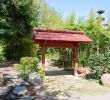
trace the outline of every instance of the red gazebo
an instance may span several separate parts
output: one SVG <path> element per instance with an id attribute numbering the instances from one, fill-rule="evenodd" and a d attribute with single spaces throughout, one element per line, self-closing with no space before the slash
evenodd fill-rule
<path id="1" fill-rule="evenodd" d="M 43 28 L 33 28 L 33 43 L 38 44 L 39 44 L 39 45 L 42 49 L 42 67 L 45 71 L 45 48 L 74 48 L 74 68 L 73 66 L 74 71 L 74 75 L 77 76 L 78 64 L 78 49 L 80 45 L 80 42 L 92 42 L 92 40 L 88 37 L 84 35 L 84 32 L 80 31 L 64 30 L 55 30 Z"/>

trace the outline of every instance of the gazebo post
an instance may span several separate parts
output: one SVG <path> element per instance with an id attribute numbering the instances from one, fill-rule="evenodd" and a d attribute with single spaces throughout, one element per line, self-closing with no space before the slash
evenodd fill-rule
<path id="1" fill-rule="evenodd" d="M 74 49 L 74 69 L 73 67 L 74 71 L 74 76 L 78 77 L 78 72 L 77 74 L 78 68 L 78 44 L 79 43 L 75 44 Z"/>
<path id="2" fill-rule="evenodd" d="M 42 49 L 42 69 L 45 70 L 45 47 L 43 45 L 41 49 Z"/>

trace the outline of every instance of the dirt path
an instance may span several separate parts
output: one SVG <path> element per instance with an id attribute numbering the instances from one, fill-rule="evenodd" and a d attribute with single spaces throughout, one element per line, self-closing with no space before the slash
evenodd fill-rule
<path id="1" fill-rule="evenodd" d="M 46 63 L 46 78 L 44 82 L 43 81 L 43 86 L 40 93 L 40 98 L 37 100 L 99 100 L 97 99 L 102 100 L 110 100 L 110 89 L 109 89 L 98 84 L 94 82 L 92 82 L 79 78 L 77 78 L 72 75 L 68 73 L 64 72 L 62 68 L 61 69 L 56 66 L 55 66 L 51 63 Z"/>

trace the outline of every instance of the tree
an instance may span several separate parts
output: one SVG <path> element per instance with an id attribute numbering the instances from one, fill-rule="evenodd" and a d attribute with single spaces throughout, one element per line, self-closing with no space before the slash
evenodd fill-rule
<path id="1" fill-rule="evenodd" d="M 69 30 L 74 29 L 76 30 L 75 27 L 76 29 L 75 24 L 75 12 L 74 12 L 70 13 L 71 14 L 67 17 L 66 21 L 66 24 L 64 28 L 67 29 L 71 29 Z"/>
<path id="2" fill-rule="evenodd" d="M 105 10 L 99 10 L 96 12 L 100 15 L 99 16 L 105 12 Z"/>
<path id="3" fill-rule="evenodd" d="M 67 21 L 67 25 L 72 26 L 75 24 L 75 13 L 73 12 L 68 16 Z"/>
<path id="4" fill-rule="evenodd" d="M 63 23 L 64 25 L 61 14 L 54 9 L 54 8 L 49 6 L 44 0 L 40 0 L 39 10 L 40 14 L 39 12 L 39 18 L 38 23 L 40 28 L 41 27 L 48 28 L 59 29 L 63 28 Z"/>
<path id="5" fill-rule="evenodd" d="M 5 26 L 6 26 L 8 27 L 4 29 L 4 34 L 3 34 L 5 45 L 4 51 L 5 55 L 7 58 L 8 59 L 12 59 L 14 60 L 19 59 L 24 56 L 32 56 L 32 48 L 33 48 L 32 44 L 31 35 L 32 25 L 31 23 L 33 18 L 32 13 L 32 0 L 3 0 L 2 7 L 2 12 L 1 12 L 3 16 L 3 18 L 5 21 Z"/>

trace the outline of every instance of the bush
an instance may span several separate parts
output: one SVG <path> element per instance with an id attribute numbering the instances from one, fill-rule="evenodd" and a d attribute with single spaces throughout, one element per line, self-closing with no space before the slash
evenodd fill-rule
<path id="1" fill-rule="evenodd" d="M 42 80 L 44 77 L 44 72 L 38 65 L 39 59 L 35 57 L 24 57 L 20 59 L 20 64 L 16 64 L 15 66 L 17 71 L 20 72 L 21 76 L 23 76 L 24 79 L 27 79 L 27 76 L 30 74 L 28 73 L 37 72 L 40 74 Z"/>
<path id="2" fill-rule="evenodd" d="M 110 53 L 100 54 L 101 53 L 94 55 L 91 56 L 88 62 L 89 67 L 92 69 L 93 73 L 95 73 L 94 78 L 97 79 L 101 79 L 99 78 L 103 75 L 102 74 L 109 72 L 110 72 Z"/>
<path id="3" fill-rule="evenodd" d="M 0 64 L 3 64 L 6 60 L 6 58 L 2 55 L 0 55 Z"/>

